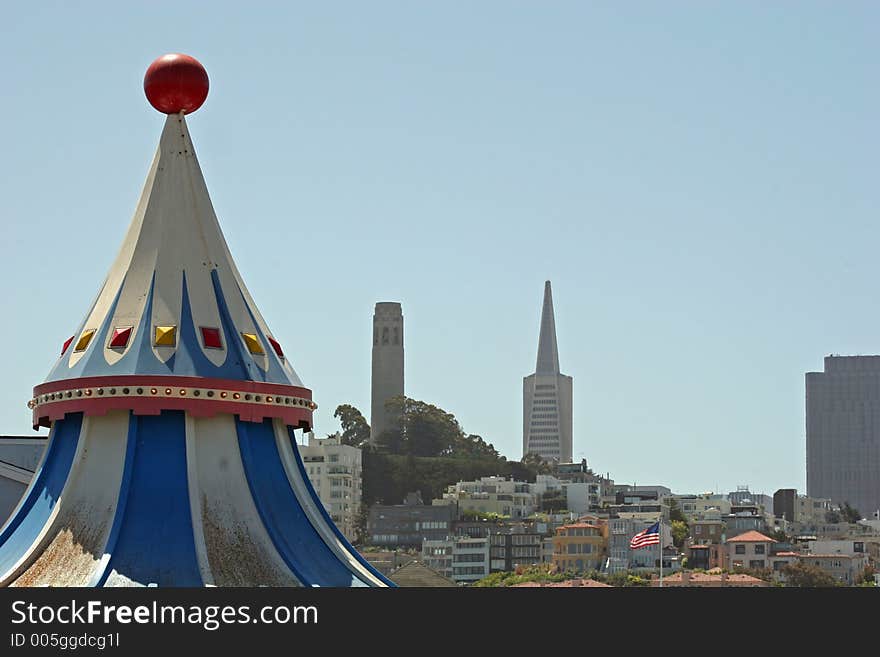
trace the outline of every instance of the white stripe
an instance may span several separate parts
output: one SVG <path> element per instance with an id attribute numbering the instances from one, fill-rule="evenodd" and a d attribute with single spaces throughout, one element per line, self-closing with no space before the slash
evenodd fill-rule
<path id="1" fill-rule="evenodd" d="M 198 476 L 196 467 L 195 427 L 192 415 L 186 414 L 185 420 L 188 491 L 195 548 L 200 575 L 205 586 L 214 586 L 213 576 L 209 564 L 202 521 L 202 512 L 201 497 L 198 486 Z"/>
<path id="2" fill-rule="evenodd" d="M 52 531 L 52 540 L 42 551 L 38 559 L 14 582 L 12 586 L 86 586 L 92 581 L 99 570 L 111 557 L 106 551 L 108 538 L 115 519 L 126 453 L 129 411 L 113 411 L 104 416 L 92 417 L 82 433 L 83 453 L 72 474 L 73 481 L 59 501 L 61 508 Z"/>
<path id="3" fill-rule="evenodd" d="M 76 438 L 77 445 L 67 478 L 59 496 L 59 500 L 53 508 L 46 522 L 36 539 L 17 562 L 5 573 L 0 574 L 0 587 L 6 586 L 35 559 L 39 556 L 40 548 L 47 539 L 48 534 L 60 510 L 61 502 L 71 485 L 75 469 L 81 458 L 84 442 L 82 438 L 85 434 L 89 417 L 83 417 L 80 433 Z M 57 423 L 53 423 L 52 433 L 54 434 Z"/>
<path id="4" fill-rule="evenodd" d="M 207 559 L 212 576 L 211 581 L 218 586 L 248 585 L 295 586 L 299 583 L 276 550 L 263 524 L 251 495 L 241 458 L 234 416 L 226 414 L 208 418 L 194 418 L 193 437 L 194 476 L 197 482 L 196 494 L 201 498 L 201 521 Z"/>
<path id="5" fill-rule="evenodd" d="M 115 260 L 109 271 L 104 285 L 84 325 L 84 329 L 98 328 L 104 320 L 115 297 L 126 275 L 131 270 L 136 251 L 143 251 L 144 247 L 140 242 L 140 236 L 146 210 L 150 201 L 153 184 L 158 168 L 160 150 L 157 149 L 128 231 Z M 108 363 L 114 363 L 123 355 L 115 350 L 108 350 L 104 344 L 96 346 L 90 343 L 89 348 L 103 349 Z M 74 348 L 79 336 L 75 336 L 74 340 L 70 347 L 69 366 L 72 367 L 88 350 L 77 353 Z M 133 343 L 134 335 L 138 327 L 133 330 L 129 346 Z M 133 320 L 139 318 L 140 313 L 132 315 Z M 117 315 L 119 315 L 119 305 L 117 305 Z M 111 335 L 114 327 L 110 326 Z M 136 326 L 136 321 L 130 323 Z M 97 342 L 94 337 L 92 343 Z"/>
<path id="6" fill-rule="evenodd" d="M 129 411 L 112 411 L 105 416 L 84 416 L 77 447 L 70 473 L 52 513 L 51 519 L 44 527 L 38 539 L 16 566 L 4 576 L 0 584 L 8 583 L 14 577 L 13 586 L 85 586 L 102 563 L 110 558 L 105 553 L 107 541 L 115 517 L 126 453 Z"/>

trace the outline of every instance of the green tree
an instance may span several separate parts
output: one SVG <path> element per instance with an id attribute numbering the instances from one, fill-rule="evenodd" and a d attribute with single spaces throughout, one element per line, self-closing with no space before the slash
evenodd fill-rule
<path id="1" fill-rule="evenodd" d="M 402 396 L 397 396 L 385 401 L 386 416 L 392 418 L 391 425 L 379 437 L 380 446 L 387 452 L 398 454 L 410 454 L 414 456 L 450 456 L 465 444 L 465 435 L 455 416 L 429 403 Z M 478 445 L 473 439 L 470 444 Z"/>
<path id="2" fill-rule="evenodd" d="M 671 525 L 671 531 L 674 545 L 678 548 L 683 547 L 685 541 L 689 535 L 689 531 L 687 523 L 681 520 L 672 520 Z"/>
<path id="3" fill-rule="evenodd" d="M 682 548 L 689 534 L 689 526 L 687 518 L 683 513 L 679 506 L 678 501 L 674 498 L 667 498 L 669 509 L 669 516 L 671 523 L 671 531 L 674 545 L 678 548 Z"/>
<path id="4" fill-rule="evenodd" d="M 567 509 L 567 499 L 560 489 L 545 492 L 541 497 L 540 506 L 542 511 L 549 513 L 558 513 L 566 509 Z"/>
<path id="5" fill-rule="evenodd" d="M 536 452 L 529 452 L 523 456 L 521 463 L 536 474 L 550 474 L 552 471 L 552 466 L 548 463 Z"/>
<path id="6" fill-rule="evenodd" d="M 367 504 L 362 503 L 355 518 L 355 537 L 354 546 L 366 546 L 369 542 L 369 536 L 367 530 L 367 522 L 369 514 L 369 508 Z"/>
<path id="7" fill-rule="evenodd" d="M 434 405 L 402 396 L 391 398 L 386 404 L 391 425 L 370 443 L 370 428 L 357 408 L 349 404 L 339 405 L 334 415 L 342 421 L 341 441 L 363 448 L 363 502 L 368 505 L 378 504 L 400 504 L 408 492 L 419 490 L 424 501 L 441 497 L 447 486 L 461 480 L 468 481 L 491 475 L 509 477 L 519 481 L 535 481 L 535 473 L 519 461 L 509 461 L 479 435 L 466 433 L 453 415 Z"/>
<path id="8" fill-rule="evenodd" d="M 615 587 L 643 587 L 650 586 L 650 580 L 644 578 L 639 575 L 631 573 L 627 571 L 618 571 L 620 572 L 597 576 L 598 580 Z"/>
<path id="9" fill-rule="evenodd" d="M 849 502 L 845 502 L 841 509 L 842 522 L 857 523 L 862 519 L 861 513 L 856 509 L 850 506 Z"/>
<path id="10" fill-rule="evenodd" d="M 786 586 L 797 587 L 833 587 L 838 585 L 837 581 L 830 575 L 816 566 L 798 561 L 784 566 L 781 571 L 785 578 Z"/>
<path id="11" fill-rule="evenodd" d="M 837 510 L 832 510 L 826 511 L 825 517 L 825 521 L 828 523 L 834 524 L 842 522 L 842 517 L 841 513 Z"/>
<path id="12" fill-rule="evenodd" d="M 385 401 L 386 416 L 390 418 L 390 424 L 376 440 L 383 452 L 394 454 L 411 454 L 418 457 L 487 458 L 506 461 L 493 446 L 477 434 L 466 434 L 454 415 L 432 404 L 403 396 L 397 396 Z"/>
<path id="13" fill-rule="evenodd" d="M 671 521 L 678 521 L 683 522 L 687 527 L 688 522 L 686 517 L 681 510 L 676 499 L 674 498 L 668 498 L 669 516 Z"/>
<path id="14" fill-rule="evenodd" d="M 505 587 L 526 582 L 536 582 L 543 583 L 563 581 L 575 577 L 574 573 L 569 572 L 561 573 L 555 572 L 546 564 L 516 568 L 518 570 L 492 573 L 471 585 L 477 587 Z"/>
<path id="15" fill-rule="evenodd" d="M 494 447 L 492 444 L 486 442 L 481 436 L 472 434 L 463 435 L 457 439 L 452 451 L 451 456 L 466 458 L 493 458 L 501 460 L 506 460 Z"/>
<path id="16" fill-rule="evenodd" d="M 876 571 L 875 567 L 869 564 L 865 567 L 863 571 L 858 578 L 856 583 L 863 586 L 875 586 L 874 577 Z"/>
<path id="17" fill-rule="evenodd" d="M 360 411 L 352 405 L 348 404 L 343 404 L 336 407 L 334 414 L 334 418 L 338 418 L 340 421 L 342 432 L 340 439 L 341 444 L 362 448 L 368 445 L 370 440 L 370 427 Z"/>
<path id="18" fill-rule="evenodd" d="M 774 540 L 778 542 L 785 543 L 789 541 L 789 538 L 783 530 L 778 528 L 771 531 L 765 532 L 765 535 Z"/>

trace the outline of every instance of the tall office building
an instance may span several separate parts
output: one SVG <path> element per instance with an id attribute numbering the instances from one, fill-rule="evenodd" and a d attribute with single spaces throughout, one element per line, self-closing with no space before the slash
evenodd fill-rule
<path id="1" fill-rule="evenodd" d="M 394 425 L 394 419 L 386 413 L 385 402 L 390 398 L 404 394 L 404 349 L 403 320 L 401 304 L 396 302 L 380 302 L 375 305 L 373 321 L 372 375 L 371 382 L 371 442 L 375 443 L 379 435 L 388 427 Z"/>
<path id="2" fill-rule="evenodd" d="M 572 377 L 560 373 L 554 314 L 550 280 L 545 283 L 536 369 L 534 374 L 524 377 L 523 384 L 523 456 L 534 451 L 546 461 L 567 463 L 572 461 Z"/>
<path id="3" fill-rule="evenodd" d="M 865 517 L 871 518 L 873 513 L 880 508 L 880 356 L 827 356 L 824 360 L 824 372 L 806 372 L 806 437 L 807 495 L 814 498 L 829 498 L 838 505 L 847 502 Z"/>

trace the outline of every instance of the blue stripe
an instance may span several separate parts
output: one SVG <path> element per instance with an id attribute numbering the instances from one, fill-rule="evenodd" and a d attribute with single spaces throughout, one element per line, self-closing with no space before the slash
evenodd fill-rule
<path id="1" fill-rule="evenodd" d="M 36 474 L 32 483 L 25 493 L 25 499 L 14 516 L 7 524 L 0 536 L 0 574 L 7 572 L 30 548 L 47 522 L 68 478 L 79 439 L 82 423 L 82 413 L 69 414 L 62 420 L 56 421 L 53 426 L 47 454 L 41 467 Z"/>
<path id="2" fill-rule="evenodd" d="M 135 438 L 127 447 L 134 451 L 133 460 L 127 497 L 114 551 L 106 567 L 107 573 L 114 571 L 140 584 L 154 583 L 159 586 L 202 586 L 196 554 L 189 501 L 185 435 L 185 417 L 183 411 L 164 411 L 158 416 L 130 416 L 130 426 L 135 427 Z"/>
<path id="3" fill-rule="evenodd" d="M 213 287 L 218 304 L 218 308 L 225 335 L 225 346 L 229 353 L 230 358 L 241 364 L 246 373 L 242 378 L 258 381 L 264 381 L 265 377 L 263 372 L 256 364 L 250 354 L 245 349 L 237 328 L 224 297 L 217 270 L 215 269 L 211 273 Z"/>
<path id="4" fill-rule="evenodd" d="M 277 366 L 264 372 L 254 361 L 249 351 L 246 349 L 235 323 L 232 318 L 223 293 L 217 270 L 212 270 L 211 275 L 216 298 L 226 340 L 226 346 L 230 351 L 230 358 L 234 357 L 243 364 L 246 374 L 242 378 L 258 381 L 288 385 L 301 385 L 291 380 L 285 371 Z M 262 344 L 267 351 L 273 351 L 265 336 L 256 328 L 262 339 Z M 254 322 L 255 328 L 258 324 Z M 242 294 L 239 288 L 238 293 Z"/>
<path id="5" fill-rule="evenodd" d="M 180 342 L 178 350 L 178 369 L 175 374 L 239 380 L 249 378 L 247 369 L 242 362 L 229 347 L 229 343 L 233 340 L 236 334 L 230 337 L 227 329 L 223 338 L 225 360 L 220 366 L 216 365 L 204 355 L 199 328 L 194 325 L 185 272 L 182 281 L 183 286 L 182 299 L 182 313 L 180 331 Z"/>
<path id="6" fill-rule="evenodd" d="M 295 435 L 295 429 L 288 425 L 287 430 L 300 476 L 310 494 L 313 506 L 317 508 L 319 512 L 346 549 L 357 561 L 382 582 L 391 587 L 397 587 L 397 585 L 383 575 L 358 552 L 349 542 L 329 515 L 320 499 L 311 484 L 298 450 Z"/>
<path id="7" fill-rule="evenodd" d="M 93 575 L 88 586 L 103 586 L 110 572 L 108 566 L 110 557 L 113 553 L 124 521 L 132 475 L 134 459 L 136 448 L 137 425 L 132 414 L 129 412 L 129 422 L 126 443 L 126 452 L 114 520 L 102 557 L 103 563 Z"/>
<path id="8" fill-rule="evenodd" d="M 155 271 L 147 293 L 147 301 L 132 342 L 124 356 L 111 367 L 102 357 L 103 369 L 100 371 L 93 371 L 88 374 L 95 376 L 141 374 L 152 375 L 167 375 L 172 374 L 170 367 L 173 363 L 173 358 L 169 364 L 163 363 L 156 357 L 152 350 L 153 329 L 150 323 L 152 312 L 155 281 Z"/>
<path id="9" fill-rule="evenodd" d="M 251 494 L 262 521 L 277 550 L 300 582 L 307 586 L 338 587 L 365 586 L 364 582 L 355 576 L 346 564 L 339 560 L 312 525 L 291 488 L 276 446 L 272 420 L 266 420 L 262 423 L 243 422 L 236 417 L 236 426 L 243 463 Z"/>
<path id="10" fill-rule="evenodd" d="M 113 300 L 107 313 L 101 320 L 100 326 L 85 326 L 88 316 L 83 321 L 68 349 L 56 363 L 45 380 L 46 382 L 88 376 L 99 376 L 114 373 L 104 358 L 104 348 L 108 340 L 109 324 L 115 312 L 124 283 L 124 279 Z M 81 335 L 83 330 L 89 328 L 97 328 L 85 352 L 72 368 L 67 365 L 70 355 Z M 90 315 L 95 306 L 88 311 Z"/>
<path id="11" fill-rule="evenodd" d="M 247 310 L 255 329 L 260 337 L 266 351 L 269 365 L 268 370 L 265 374 L 266 380 L 272 382 L 282 382 L 289 385 L 297 385 L 289 379 L 291 378 L 284 369 L 279 358 L 267 337 L 262 331 L 252 310 L 240 286 L 238 288 L 244 305 Z"/>

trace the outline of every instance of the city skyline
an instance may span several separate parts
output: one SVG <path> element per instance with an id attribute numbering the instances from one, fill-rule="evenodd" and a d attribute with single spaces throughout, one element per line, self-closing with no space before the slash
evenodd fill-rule
<path id="1" fill-rule="evenodd" d="M 511 460 L 521 457 L 521 378 L 533 366 L 540 281 L 550 280 L 563 304 L 555 310 L 566 373 L 575 378 L 573 457 L 622 483 L 665 484 L 678 491 L 806 489 L 804 374 L 819 369 L 826 354 L 880 354 L 880 306 L 874 302 L 878 138 L 873 65 L 880 8 L 871 3 L 799 3 L 796 10 L 750 2 L 708 7 L 692 2 L 530 6 L 490 2 L 465 9 L 380 3 L 339 9 L 303 6 L 250 9 L 217 2 L 209 19 L 202 8 L 158 1 L 144 8 L 95 3 L 88 8 L 9 6 L 4 79 L 8 151 L 0 177 L 6 250 L 0 264 L 6 375 L 0 385 L 0 434 L 30 434 L 28 399 L 48 373 L 95 293 L 129 224 L 161 125 L 141 94 L 142 71 L 159 53 L 184 51 L 202 60 L 211 75 L 211 100 L 189 122 L 220 224 L 258 305 L 317 403 L 316 436 L 336 432 L 335 406 L 351 402 L 366 415 L 370 407 L 370 315 L 375 302 L 393 298 L 407 308 L 406 395 L 439 405 Z"/>

